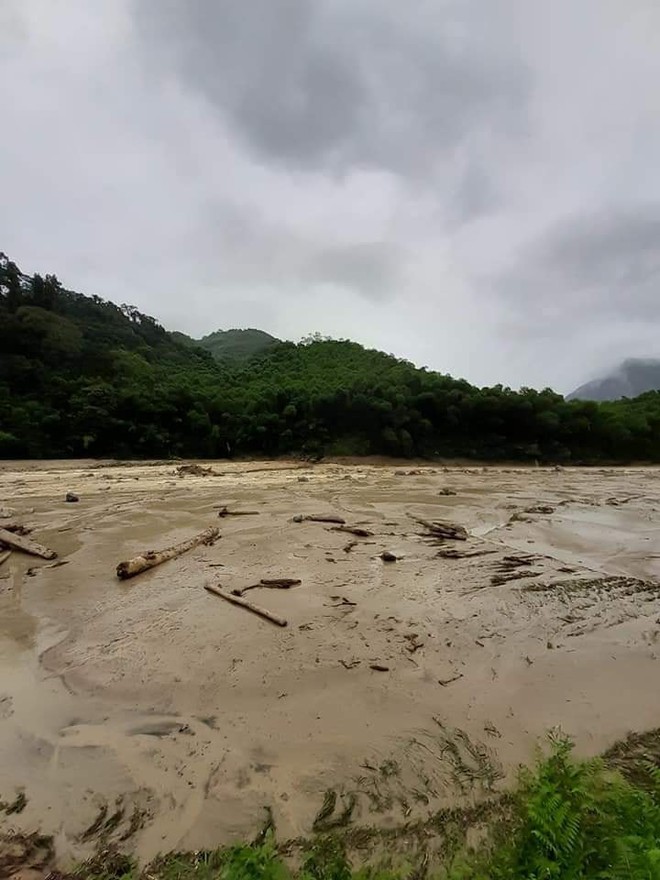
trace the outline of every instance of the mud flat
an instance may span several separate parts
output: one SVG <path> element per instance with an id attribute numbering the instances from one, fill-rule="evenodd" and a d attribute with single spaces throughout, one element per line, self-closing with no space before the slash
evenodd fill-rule
<path id="1" fill-rule="evenodd" d="M 53 835 L 59 860 L 83 858 L 104 840 L 146 859 L 172 849 L 197 849 L 254 837 L 270 807 L 281 839 L 346 824 L 388 827 L 428 816 L 445 806 L 474 804 L 503 790 L 549 728 L 557 726 L 574 736 L 581 754 L 599 753 L 629 732 L 660 727 L 660 702 L 654 699 L 660 667 L 660 470 L 442 467 L 377 464 L 207 463 L 180 471 L 180 464 L 50 463 L 0 464 L 0 508 L 58 554 L 59 566 L 15 551 L 0 566 L 0 829 Z M 211 526 L 218 526 L 222 537 L 122 583 L 115 575 L 116 564 L 145 550 L 169 547 Z M 289 622 L 281 628 L 204 590 L 209 584 L 233 591 L 278 577 L 302 580 L 288 589 L 256 588 L 243 596 Z M 419 520 L 449 522 L 466 528 L 467 540 L 439 540 Z M 330 514 L 365 536 L 303 517 Z M 217 516 L 223 507 L 250 516 Z M 67 504 L 68 490 L 81 500 Z"/>

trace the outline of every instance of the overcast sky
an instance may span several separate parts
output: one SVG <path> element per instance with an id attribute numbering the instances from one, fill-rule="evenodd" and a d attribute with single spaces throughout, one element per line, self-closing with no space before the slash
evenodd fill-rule
<path id="1" fill-rule="evenodd" d="M 551 386 L 565 392 L 628 355 L 660 355 L 660 2 L 651 0 L 178 0 L 0 0 L 0 247 L 26 271 L 54 272 L 67 287 L 138 306 L 171 328 L 198 336 L 218 328 L 254 326 L 291 340 L 314 331 L 356 340 L 479 384 Z"/>

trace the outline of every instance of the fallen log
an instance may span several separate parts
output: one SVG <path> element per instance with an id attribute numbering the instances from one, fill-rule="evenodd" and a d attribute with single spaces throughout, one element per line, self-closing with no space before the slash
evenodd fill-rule
<path id="1" fill-rule="evenodd" d="M 340 516 L 333 514 L 311 515 L 302 515 L 300 514 L 293 517 L 293 521 L 297 523 L 305 521 L 345 525 L 345 519 Z"/>
<path id="2" fill-rule="evenodd" d="M 201 544 L 211 544 L 219 536 L 218 528 L 209 527 L 199 534 L 181 543 L 159 551 L 148 551 L 118 564 L 116 571 L 117 577 L 123 580 L 131 578 L 170 559 L 175 558 Z"/>
<path id="3" fill-rule="evenodd" d="M 203 585 L 206 590 L 226 600 L 227 601 L 245 608 L 273 623 L 284 628 L 288 625 L 287 620 L 276 615 L 269 611 L 246 600 L 240 596 L 227 592 L 221 588 L 210 585 Z"/>
<path id="4" fill-rule="evenodd" d="M 225 506 L 220 508 L 218 515 L 221 519 L 228 516 L 250 516 L 259 515 L 260 511 L 234 511 L 230 510 Z"/>
<path id="5" fill-rule="evenodd" d="M 57 558 L 56 552 L 39 544 L 31 539 L 13 533 L 3 528 L 0 528 L 0 544 L 13 549 L 17 550 L 42 558 L 49 560 Z"/>
<path id="6" fill-rule="evenodd" d="M 348 526 L 343 524 L 341 525 L 335 526 L 330 529 L 332 531 L 336 531 L 348 533 L 363 538 L 372 537 L 374 533 L 365 528 Z"/>

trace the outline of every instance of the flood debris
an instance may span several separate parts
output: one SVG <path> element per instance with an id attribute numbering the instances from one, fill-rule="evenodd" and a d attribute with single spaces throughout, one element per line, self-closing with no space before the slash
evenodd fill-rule
<path id="1" fill-rule="evenodd" d="M 236 596 L 241 596 L 247 591 L 259 588 L 284 589 L 289 589 L 294 586 L 298 586 L 303 582 L 298 578 L 278 578 L 276 579 L 262 579 L 257 583 L 241 588 L 232 589 L 231 593 Z"/>
<path id="2" fill-rule="evenodd" d="M 453 548 L 447 548 L 445 549 L 440 549 L 436 554 L 436 558 L 452 559 L 453 560 L 466 558 L 479 557 L 496 553 L 497 550 L 490 549 L 485 549 L 469 551 L 463 551 Z"/>
<path id="3" fill-rule="evenodd" d="M 444 521 L 431 521 L 411 515 L 409 515 L 413 520 L 424 527 L 429 534 L 425 537 L 442 540 L 459 540 L 464 541 L 468 539 L 469 535 L 466 529 L 460 525 Z"/>
<path id="4" fill-rule="evenodd" d="M 345 525 L 345 519 L 337 514 L 330 514 L 306 515 L 298 514 L 293 517 L 292 522 L 301 523 L 306 521 L 310 522 L 327 523 L 341 525 Z"/>
<path id="5" fill-rule="evenodd" d="M 206 584 L 204 589 L 233 604 L 240 606 L 265 619 L 281 627 L 285 627 L 289 624 L 287 620 L 273 613 L 268 610 L 249 601 L 238 595 L 233 594 L 216 586 Z"/>
<path id="6" fill-rule="evenodd" d="M 175 471 L 174 474 L 180 477 L 191 475 L 189 476 L 202 476 L 217 475 L 215 471 L 210 467 L 204 467 L 195 463 L 191 463 L 178 466 Z"/>
<path id="7" fill-rule="evenodd" d="M 352 607 L 357 606 L 357 603 L 342 596 L 334 595 L 330 597 L 334 604 L 329 604 L 325 607 L 332 607 L 336 608 L 344 606 L 348 606 Z"/>
<path id="8" fill-rule="evenodd" d="M 444 687 L 445 687 L 463 678 L 465 676 L 462 674 L 458 674 L 454 676 L 447 679 L 439 679 L 437 683 Z"/>
<path id="9" fill-rule="evenodd" d="M 48 564 L 35 567 L 31 567 L 27 569 L 26 574 L 27 576 L 32 577 L 36 576 L 37 573 L 43 570 L 48 569 L 60 567 L 69 564 L 70 560 L 59 560 Z"/>
<path id="10" fill-rule="evenodd" d="M 424 646 L 424 642 L 421 641 L 418 633 L 413 632 L 413 633 L 404 634 L 404 638 L 407 642 L 406 649 L 410 654 L 414 654 Z"/>
<path id="11" fill-rule="evenodd" d="M 32 528 L 24 525 L 24 524 L 12 521 L 3 523 L 2 527 L 7 531 L 20 535 L 25 536 L 30 534 L 33 530 Z"/>
<path id="12" fill-rule="evenodd" d="M 123 580 L 131 578 L 166 561 L 177 557 L 201 544 L 210 545 L 220 536 L 217 528 L 209 527 L 200 533 L 185 541 L 162 550 L 145 552 L 124 562 L 119 563 L 116 570 L 117 577 Z"/>
<path id="13" fill-rule="evenodd" d="M 260 511 L 247 511 L 231 510 L 226 506 L 222 506 L 219 510 L 218 517 L 222 518 L 230 516 L 255 516 L 260 514 Z"/>
<path id="14" fill-rule="evenodd" d="M 50 560 L 57 559 L 57 554 L 54 550 L 47 548 L 28 538 L 11 532 L 3 528 L 0 528 L 0 551 L 9 548 L 21 551 L 31 555 Z"/>
<path id="15" fill-rule="evenodd" d="M 374 533 L 367 529 L 359 527 L 344 525 L 338 525 L 331 528 L 331 531 L 336 531 L 348 533 L 358 537 L 366 538 L 373 537 Z"/>
<path id="16" fill-rule="evenodd" d="M 497 573 L 491 577 L 491 584 L 494 586 L 502 585 L 510 581 L 520 579 L 540 576 L 542 572 L 537 570 L 533 570 L 531 566 L 539 561 L 539 557 L 532 554 L 523 554 L 519 555 L 506 555 L 497 565 Z"/>

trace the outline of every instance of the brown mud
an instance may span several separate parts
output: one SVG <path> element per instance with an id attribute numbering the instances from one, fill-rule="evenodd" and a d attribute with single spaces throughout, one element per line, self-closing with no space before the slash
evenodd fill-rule
<path id="1" fill-rule="evenodd" d="M 21 808 L 0 812 L 0 831 L 26 835 L 42 859 L 44 835 L 52 837 L 60 864 L 87 857 L 100 845 L 116 845 L 146 861 L 165 851 L 209 848 L 254 836 L 270 806 L 281 840 L 341 827 L 391 829 L 403 823 L 424 823 L 443 809 L 475 808 L 502 793 L 548 729 L 557 726 L 576 738 L 579 754 L 600 753 L 632 731 L 660 727 L 660 704 L 653 699 L 660 646 L 660 469 L 643 468 L 591 470 L 499 467 L 403 467 L 399 464 L 204 463 L 212 472 L 179 472 L 179 464 L 52 462 L 0 464 L 0 505 L 69 564 L 55 567 L 15 551 L 0 567 L 0 803 Z M 119 561 L 180 542 L 210 526 L 219 526 L 222 537 L 123 583 L 114 574 Z M 291 589 L 254 588 L 248 598 L 289 621 L 282 629 L 203 590 L 209 583 L 233 591 L 277 578 L 301 578 Z M 292 517 L 332 514 L 370 535 L 351 540 L 328 524 Z M 465 526 L 467 541 L 439 541 L 419 520 Z M 223 507 L 260 515 L 218 517 Z M 80 496 L 78 503 L 65 503 L 67 490 Z M 397 561 L 382 562 L 387 550 Z"/>

